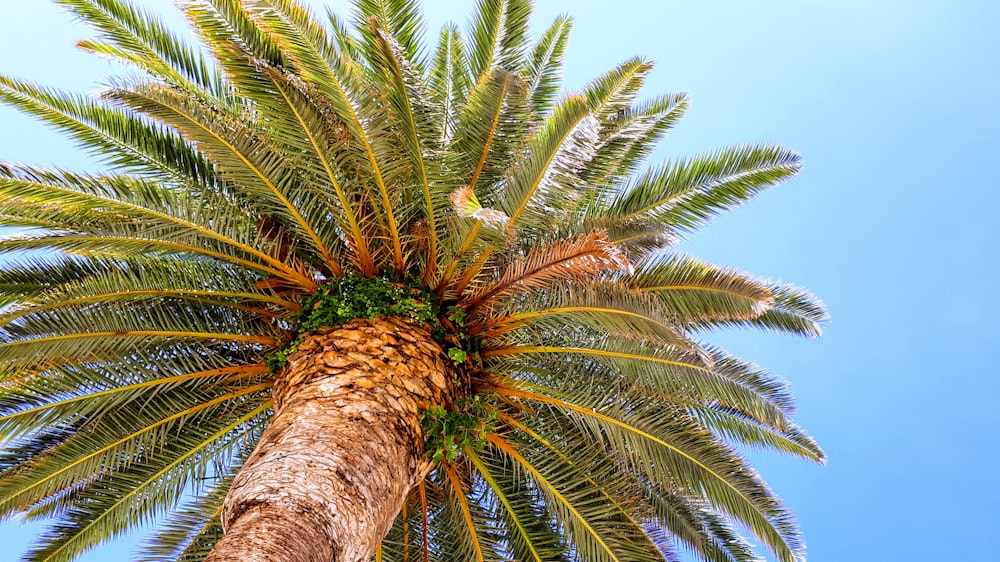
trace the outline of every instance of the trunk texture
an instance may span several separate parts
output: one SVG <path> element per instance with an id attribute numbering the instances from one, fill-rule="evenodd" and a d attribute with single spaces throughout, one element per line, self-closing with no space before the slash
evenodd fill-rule
<path id="1" fill-rule="evenodd" d="M 237 476 L 221 512 L 225 532 L 206 562 L 368 562 L 382 538 L 387 534 L 410 489 L 423 479 L 432 465 L 425 454 L 419 414 L 433 404 L 449 405 L 455 394 L 442 349 L 425 329 L 398 318 L 379 318 L 375 320 L 357 319 L 340 327 L 321 330 L 307 336 L 278 375 L 273 391 L 275 414 L 254 452 Z"/>

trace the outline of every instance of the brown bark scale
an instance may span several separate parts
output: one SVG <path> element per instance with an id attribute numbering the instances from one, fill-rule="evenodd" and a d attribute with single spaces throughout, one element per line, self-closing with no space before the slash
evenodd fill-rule
<path id="1" fill-rule="evenodd" d="M 428 331 L 401 318 L 379 318 L 374 320 L 358 319 L 339 327 L 323 329 L 308 335 L 277 376 L 273 391 L 275 415 L 243 469 L 239 472 L 225 501 L 222 517 L 225 531 L 206 562 L 368 562 L 400 510 L 408 492 L 424 478 L 432 465 L 425 454 L 420 414 L 432 404 L 450 405 L 455 391 L 443 351 Z"/>

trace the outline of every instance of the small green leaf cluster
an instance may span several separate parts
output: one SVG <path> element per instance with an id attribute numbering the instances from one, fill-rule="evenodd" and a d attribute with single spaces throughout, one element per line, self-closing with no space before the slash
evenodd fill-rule
<path id="1" fill-rule="evenodd" d="M 283 345 L 274 351 L 265 356 L 266 364 L 271 370 L 275 372 L 287 365 L 290 356 L 297 351 L 298 347 L 302 342 L 302 338 L 297 338 Z"/>
<path id="2" fill-rule="evenodd" d="M 462 365 L 466 360 L 468 355 L 467 352 L 457 347 L 452 347 L 447 350 L 448 357 L 452 359 L 456 366 Z"/>
<path id="3" fill-rule="evenodd" d="M 425 434 L 425 452 L 435 463 L 443 461 L 452 462 L 460 452 L 470 447 L 480 451 L 485 445 L 487 435 L 496 429 L 498 417 L 497 410 L 486 402 L 479 394 L 465 399 L 460 399 L 455 402 L 456 410 L 450 411 L 439 405 L 432 406 L 421 414 L 421 425 Z"/>
<path id="4" fill-rule="evenodd" d="M 373 318 L 380 315 L 408 318 L 419 324 L 436 324 L 437 312 L 433 303 L 433 296 L 429 291 L 393 282 L 380 277 L 370 278 L 351 276 L 344 276 L 332 280 L 305 301 L 299 319 L 299 332 L 307 332 L 323 327 L 338 326 L 357 318 Z"/>
<path id="5" fill-rule="evenodd" d="M 460 307 L 452 305 L 447 307 L 447 311 L 446 316 L 455 326 L 460 327 L 464 326 L 467 312 Z"/>

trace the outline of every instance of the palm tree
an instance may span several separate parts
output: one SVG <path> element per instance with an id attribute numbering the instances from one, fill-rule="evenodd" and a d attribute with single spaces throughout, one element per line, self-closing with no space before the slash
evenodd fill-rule
<path id="1" fill-rule="evenodd" d="M 699 335 L 717 327 L 738 326 L 816 336 L 824 306 L 802 289 L 707 264 L 671 248 L 719 212 L 736 206 L 799 170 L 797 153 L 766 144 L 741 145 L 648 168 L 644 160 L 689 107 L 684 93 L 638 100 L 651 63 L 635 57 L 595 79 L 580 94 L 560 95 L 560 73 L 572 20 L 561 16 L 529 45 L 530 0 L 479 0 L 467 32 L 445 26 L 433 52 L 421 48 L 422 26 L 416 0 L 357 0 L 353 19 L 321 22 L 294 0 L 179 0 L 203 47 L 194 47 L 127 0 L 57 0 L 97 32 L 78 46 L 138 68 L 93 98 L 0 77 L 1 99 L 57 128 L 107 163 L 107 173 L 89 174 L 0 163 L 0 224 L 19 230 L 1 239 L 0 381 L 0 514 L 51 520 L 28 559 L 63 561 L 151 520 L 163 520 L 141 555 L 143 560 L 448 561 L 456 560 L 615 561 L 674 560 L 683 549 L 711 561 L 757 560 L 741 528 L 785 562 L 803 559 L 798 530 L 790 514 L 739 453 L 738 447 L 770 449 L 821 462 L 824 453 L 790 418 L 794 406 L 784 384 L 766 371 L 704 342 Z"/>

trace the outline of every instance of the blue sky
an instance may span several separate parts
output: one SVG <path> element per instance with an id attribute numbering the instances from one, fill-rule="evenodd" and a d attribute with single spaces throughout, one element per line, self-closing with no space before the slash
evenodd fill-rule
<path id="1" fill-rule="evenodd" d="M 821 442 L 831 459 L 825 468 L 773 455 L 752 455 L 763 475 L 798 514 L 812 561 L 994 560 L 1000 496 L 992 476 L 1000 459 L 995 400 L 1000 388 L 994 366 L 1000 362 L 999 301 L 991 297 L 998 280 L 1000 185 L 995 167 L 1000 142 L 1000 76 L 998 72 L 1000 4 L 970 0 L 780 0 L 688 2 L 640 0 L 588 1 L 539 0 L 534 21 L 536 31 L 564 11 L 576 17 L 567 63 L 566 88 L 572 91 L 626 57 L 639 54 L 659 63 L 646 87 L 649 96 L 676 90 L 690 91 L 695 105 L 656 157 L 662 159 L 755 139 L 778 142 L 802 151 L 806 167 L 798 177 L 715 222 L 682 248 L 709 260 L 806 286 L 825 299 L 834 318 L 820 340 L 797 340 L 774 335 L 721 333 L 712 338 L 790 379 L 800 406 L 799 422 Z M 50 3 L 6 1 L 0 25 L 0 73 L 91 92 L 114 67 L 72 50 L 72 43 L 88 33 Z M 81 168 L 94 166 L 68 144 L 32 121 L 0 108 L 0 159 Z M 0 526 L 1 559 L 14 559 L 37 529 Z M 446 20 L 464 21 L 470 8 L 449 12 L 444 1 L 424 1 L 432 31 Z M 127 548 L 105 547 L 86 560 L 128 559 Z M 145 0 L 151 8 L 167 8 L 168 0 Z M 342 13 L 345 2 L 328 2 Z"/>

